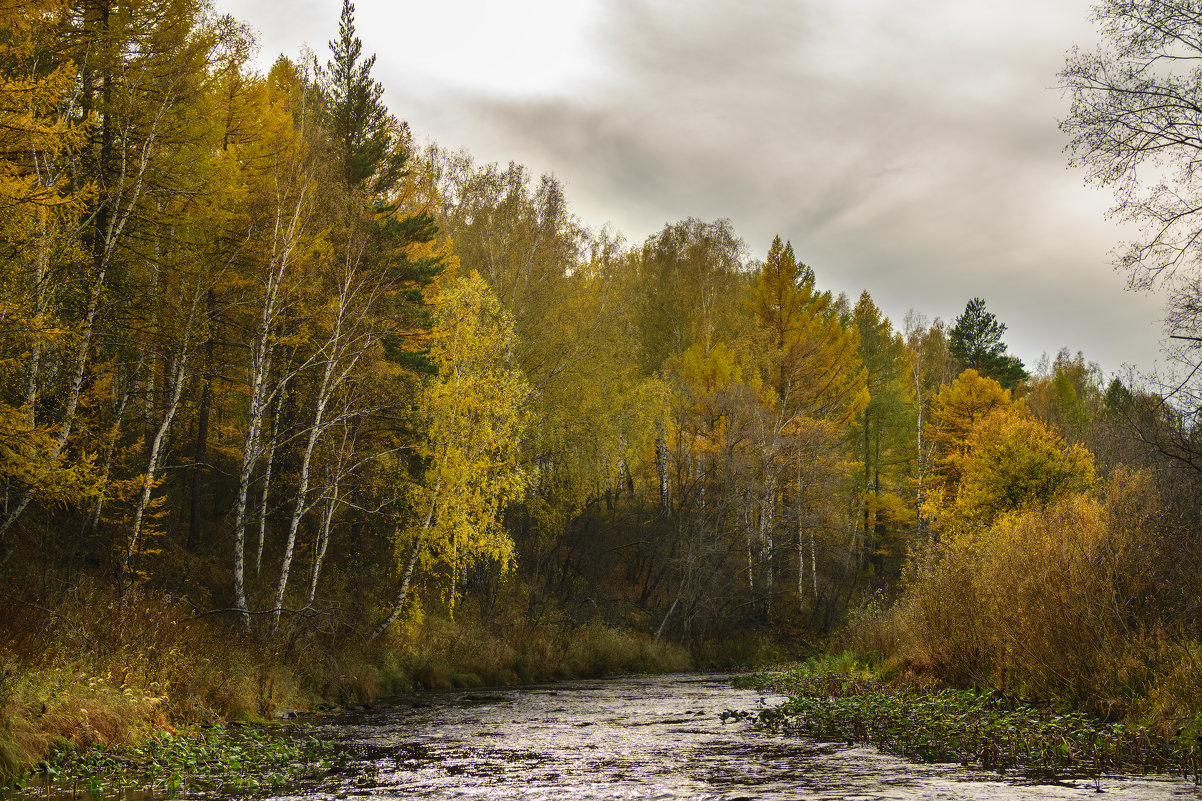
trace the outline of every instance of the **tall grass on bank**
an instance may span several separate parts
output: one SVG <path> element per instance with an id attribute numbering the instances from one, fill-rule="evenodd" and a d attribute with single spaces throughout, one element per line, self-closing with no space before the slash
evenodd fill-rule
<path id="1" fill-rule="evenodd" d="M 169 598 L 133 588 L 120 595 L 83 580 L 45 605 L 20 600 L 14 595 L 0 596 L 0 753 L 0 780 L 10 778 L 28 765 L 67 745 L 77 748 L 128 746 L 183 723 L 266 717 L 280 704 L 294 704 L 304 697 L 293 668 L 273 650 L 231 635 L 212 620 L 191 620 L 189 612 Z"/>
<path id="2" fill-rule="evenodd" d="M 183 725 L 228 720 L 263 720 L 282 708 L 308 709 L 325 700 L 345 705 L 416 689 L 448 689 L 622 673 L 679 671 L 691 668 L 691 656 L 680 646 L 606 626 L 495 629 L 469 620 L 419 616 L 372 644 L 335 622 L 314 618 L 285 621 L 276 640 L 261 640 L 235 633 L 213 617 L 195 619 L 190 611 L 168 597 L 129 588 L 122 597 L 85 581 L 60 596 L 52 608 L 0 596 L 0 749 L 0 786 L 54 751 L 130 747 Z"/>
<path id="3" fill-rule="evenodd" d="M 1042 507 L 1006 517 L 988 529 L 958 534 L 928 547 L 912 564 L 902 597 L 893 607 L 872 606 L 853 615 L 841 645 L 863 654 L 879 654 L 904 673 L 934 677 L 952 686 L 986 688 L 1008 695 L 1054 702 L 1112 719 L 1130 716 L 1160 720 L 1164 728 L 1195 728 L 1202 708 L 1202 675 L 1199 644 L 1191 639 L 1196 622 L 1175 609 L 1165 590 L 1174 572 L 1173 543 L 1167 542 L 1157 523 L 1157 499 L 1147 475 L 1117 472 L 1097 494 L 1075 494 Z"/>
<path id="4" fill-rule="evenodd" d="M 483 626 L 432 616 L 398 631 L 381 658 L 379 679 L 386 693 L 423 689 L 446 689 L 606 676 L 624 673 L 675 672 L 692 669 L 691 654 L 677 644 L 654 640 L 646 635 L 597 624 L 571 628 L 513 629 L 501 637 Z"/>

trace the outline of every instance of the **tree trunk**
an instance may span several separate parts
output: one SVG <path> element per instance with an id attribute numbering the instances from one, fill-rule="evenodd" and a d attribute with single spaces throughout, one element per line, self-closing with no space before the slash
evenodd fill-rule
<path id="1" fill-rule="evenodd" d="M 129 543 L 123 558 L 122 571 L 123 575 L 127 575 L 139 546 L 144 516 L 149 504 L 156 480 L 166 440 L 180 403 L 185 382 L 187 359 L 193 319 L 197 301 L 194 297 L 192 308 L 185 323 L 185 333 L 176 362 L 172 384 L 172 395 L 151 444 L 146 472 L 143 477 L 143 486 L 132 527 Z"/>
<path id="2" fill-rule="evenodd" d="M 111 471 L 114 452 L 121 432 L 121 421 L 132 392 L 131 386 L 132 381 L 126 381 L 114 411 L 114 416 L 105 448 L 99 485 L 100 489 L 97 494 L 88 517 L 85 523 L 85 533 L 95 532 L 99 524 L 105 501 L 105 491 Z"/>
<path id="3" fill-rule="evenodd" d="M 341 498 L 341 482 L 344 476 L 343 469 L 348 449 L 348 430 L 344 425 L 342 442 L 333 474 L 333 479 L 327 503 L 314 545 L 314 554 L 309 589 L 305 606 L 311 606 L 315 600 L 317 587 L 329 541 L 329 536 L 333 517 Z"/>
<path id="4" fill-rule="evenodd" d="M 803 516 L 803 500 L 804 494 L 802 458 L 799 452 L 797 462 L 797 486 L 795 504 L 796 539 L 797 555 L 797 596 L 798 612 L 803 613 L 805 600 L 804 589 L 805 559 L 804 538 L 805 528 Z"/>
<path id="5" fill-rule="evenodd" d="M 251 388 L 246 437 L 243 446 L 235 504 L 233 581 L 236 607 L 243 630 L 250 631 L 250 619 L 245 588 L 245 532 L 249 487 L 253 471 L 260 455 L 261 428 L 266 409 L 273 394 L 268 387 L 274 351 L 272 336 L 284 306 L 283 298 L 284 284 L 303 220 L 309 188 L 304 171 L 301 167 L 298 175 L 290 176 L 298 182 L 295 199 L 285 208 L 283 196 L 278 198 L 273 236 L 273 252 L 266 269 L 264 291 L 255 340 L 251 348 L 250 373 Z"/>
<path id="6" fill-rule="evenodd" d="M 315 600 L 318 583 L 329 540 L 329 534 L 333 516 L 340 498 L 339 485 L 336 479 L 332 489 L 332 493 L 323 512 L 322 519 L 314 544 L 314 556 L 306 602 L 306 607 L 312 606 Z"/>
<path id="7" fill-rule="evenodd" d="M 355 351 L 355 347 L 365 345 L 370 340 L 356 337 L 346 330 L 354 313 L 352 305 L 360 288 L 355 268 L 357 261 L 348 253 L 345 271 L 338 298 L 338 309 L 329 341 L 323 348 L 328 348 L 315 400 L 314 416 L 302 458 L 296 500 L 290 521 L 270 625 L 270 632 L 273 636 L 277 630 L 291 567 L 300 522 L 309 509 L 308 497 L 313 453 L 319 440 L 330 426 L 326 413 L 334 394 L 353 370 L 362 354 L 362 349 Z"/>
<path id="8" fill-rule="evenodd" d="M 109 200 L 101 199 L 93 215 L 97 233 L 94 243 L 94 271 L 85 312 L 80 326 L 79 341 L 69 388 L 66 395 L 56 440 L 45 460 L 53 463 L 62 455 L 73 428 L 90 357 L 92 340 L 109 269 L 118 242 L 141 196 L 144 178 L 162 118 L 173 101 L 174 94 L 168 88 L 160 99 L 156 114 L 142 142 L 134 164 L 129 164 L 131 153 L 122 150 L 116 187 Z M 0 542 L 29 504 L 31 496 L 26 492 L 0 524 Z M 103 138 L 101 152 L 102 172 L 112 147 L 109 112 L 103 115 Z M 104 77 L 104 93 L 108 96 L 111 76 Z"/>
<path id="9" fill-rule="evenodd" d="M 432 525 L 441 487 L 436 486 L 431 496 L 429 507 L 421 528 L 415 537 L 413 547 L 404 572 L 399 590 L 389 614 L 375 627 L 369 636 L 368 640 L 374 640 L 386 631 L 400 614 L 407 596 L 413 573 L 426 537 Z"/>
<path id="10" fill-rule="evenodd" d="M 661 426 L 657 432 L 655 447 L 656 464 L 659 482 L 660 510 L 661 514 L 669 514 L 671 510 L 671 490 L 668 460 L 668 451 L 665 434 Z"/>
<path id="11" fill-rule="evenodd" d="M 286 382 L 282 382 L 277 391 L 271 434 L 267 451 L 260 499 L 258 537 L 255 566 L 255 572 L 256 576 L 260 575 L 266 535 L 267 514 L 275 456 L 278 449 L 279 427 L 283 404 L 287 391 Z"/>
<path id="12" fill-rule="evenodd" d="M 389 613 L 373 630 L 368 637 L 369 641 L 375 639 L 384 633 L 394 622 L 402 610 L 407 597 L 413 573 L 420 554 L 425 533 L 424 529 L 418 535 L 414 542 L 413 547 L 405 568 L 399 590 Z"/>
<path id="13" fill-rule="evenodd" d="M 205 352 L 203 370 L 203 385 L 199 404 L 196 439 L 193 454 L 193 462 L 191 472 L 189 507 L 189 527 L 187 539 L 187 549 L 193 552 L 199 544 L 200 536 L 200 501 L 204 468 L 207 457 L 207 448 L 212 400 L 213 364 L 216 333 L 215 291 L 210 288 L 207 295 L 208 325 L 208 337 L 205 344 Z"/>
<path id="14" fill-rule="evenodd" d="M 812 529 L 810 535 L 811 571 L 812 576 L 811 583 L 814 602 L 816 610 L 819 599 L 817 567 L 816 564 L 816 537 Z"/>
<path id="15" fill-rule="evenodd" d="M 774 587 L 774 522 L 775 500 L 775 482 L 774 478 L 769 478 L 764 489 L 765 493 L 761 509 L 761 537 L 764 544 L 764 568 L 765 614 L 769 619 L 772 614 Z"/>

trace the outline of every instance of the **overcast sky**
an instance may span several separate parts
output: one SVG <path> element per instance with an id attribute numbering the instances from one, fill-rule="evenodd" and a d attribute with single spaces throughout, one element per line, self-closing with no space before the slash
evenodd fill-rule
<path id="1" fill-rule="evenodd" d="M 1042 352 L 1080 351 L 1110 374 L 1130 364 L 1147 371 L 1159 357 L 1161 301 L 1125 290 L 1125 277 L 1111 270 L 1111 253 L 1124 234 L 1104 216 L 1111 199 L 1067 167 L 1059 121 L 1068 110 L 1056 78 L 1071 45 L 1094 46 L 1089 0 L 837 0 L 440 0 L 429 2 L 358 0 L 356 26 L 392 109 L 421 139 L 470 152 L 480 161 L 518 162 L 561 179 L 574 212 L 591 228 L 610 223 L 634 244 L 683 217 L 729 218 L 754 257 L 763 258 L 774 233 L 791 240 L 799 257 L 815 269 L 820 287 L 856 296 L 866 288 L 899 328 L 908 309 L 951 321 L 975 295 L 1008 326 L 1006 342 L 1033 369 Z M 249 23 L 259 33 L 263 70 L 281 53 L 295 56 L 305 44 L 326 61 L 342 0 L 216 0 L 217 8 Z"/>

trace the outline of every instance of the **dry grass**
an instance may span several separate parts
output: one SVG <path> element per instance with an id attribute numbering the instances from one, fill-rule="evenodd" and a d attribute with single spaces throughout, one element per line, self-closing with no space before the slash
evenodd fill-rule
<path id="1" fill-rule="evenodd" d="M 370 644 L 341 624 L 305 619 L 285 620 L 277 637 L 257 639 L 241 635 L 215 618 L 196 619 L 170 597 L 135 588 L 119 595 L 84 580 L 45 606 L 0 599 L 0 616 L 7 621 L 0 635 L 0 782 L 67 742 L 81 746 L 135 744 L 162 729 L 192 722 L 264 718 L 283 707 L 307 708 L 320 699 L 349 704 L 418 688 L 448 689 L 622 673 L 686 670 L 692 665 L 688 653 L 678 646 L 604 626 L 529 629 L 509 624 L 498 630 L 475 622 L 416 614 L 389 636 Z"/>
<path id="2" fill-rule="evenodd" d="M 691 669 L 692 659 L 684 648 L 640 634 L 601 625 L 592 625 L 568 629 L 546 627 L 535 630 L 515 628 L 499 633 L 473 622 L 431 616 L 394 634 L 382 661 L 386 684 L 395 688 L 419 687 L 432 689 L 515 684 L 570 678 L 596 677 L 623 673 L 680 671 Z"/>
<path id="3" fill-rule="evenodd" d="M 267 716 L 279 705 L 297 705 L 304 697 L 288 666 L 272 654 L 228 632 L 215 622 L 190 620 L 188 612 L 166 597 L 134 589 L 119 595 L 82 581 L 47 605 L 16 601 L 10 594 L 0 605 L 5 625 L 0 636 L 0 779 L 43 757 L 58 743 L 108 746 L 135 743 L 165 728 L 184 723 Z"/>
<path id="4" fill-rule="evenodd" d="M 562 669 L 570 676 L 604 676 L 622 673 L 671 672 L 686 670 L 691 667 L 691 659 L 684 649 L 661 640 L 657 641 L 646 635 L 638 635 L 601 625 L 589 625 L 572 632 L 563 656 Z"/>
<path id="5" fill-rule="evenodd" d="M 1069 703 L 1107 717 L 1150 713 L 1163 719 L 1197 715 L 1202 708 L 1198 645 L 1169 638 L 1170 627 L 1157 601 L 1160 572 L 1167 555 L 1157 527 L 1155 492 L 1146 476 L 1119 472 L 1097 494 L 1075 494 L 1041 508 L 1003 518 L 989 529 L 953 536 L 920 555 L 911 567 L 907 589 L 899 603 L 889 608 L 871 607 L 852 617 L 843 645 L 859 652 L 885 655 L 898 672 L 933 675 L 952 685 L 989 687 L 1006 694 Z"/>

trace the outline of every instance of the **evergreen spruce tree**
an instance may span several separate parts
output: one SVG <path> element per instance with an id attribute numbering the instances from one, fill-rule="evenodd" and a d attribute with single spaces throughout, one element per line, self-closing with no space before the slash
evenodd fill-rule
<path id="1" fill-rule="evenodd" d="M 996 380 L 1004 387 L 1012 390 L 1029 377 L 1019 358 L 1006 354 L 1006 346 L 1001 338 L 1007 327 L 985 309 L 985 301 L 980 298 L 972 298 L 949 332 L 949 352 L 965 369 L 972 368 L 982 375 Z"/>
<path id="2" fill-rule="evenodd" d="M 331 106 L 330 121 L 333 135 L 338 144 L 344 180 L 350 188 L 387 191 L 389 185 L 395 185 L 403 177 L 404 163 L 408 155 L 407 149 L 395 147 L 395 126 L 383 102 L 383 86 L 371 75 L 376 59 L 375 55 L 363 59 L 361 40 L 356 36 L 354 20 L 354 3 L 344 0 L 339 27 L 339 38 L 329 43 L 333 58 L 327 65 Z"/>
<path id="3" fill-rule="evenodd" d="M 409 129 L 390 114 L 383 101 L 383 86 L 372 75 L 376 55 L 364 57 L 362 43 L 356 34 L 353 1 L 344 0 L 340 17 L 339 37 L 328 44 L 332 55 L 325 72 L 329 127 L 333 138 L 349 203 L 359 207 L 356 222 L 369 230 L 369 251 L 365 255 L 381 272 L 403 287 L 395 313 L 410 330 L 428 328 L 429 318 L 422 290 L 444 269 L 443 258 L 432 249 L 415 247 L 433 242 L 438 230 L 429 207 L 406 207 L 404 189 L 411 176 L 407 165 L 412 156 Z M 390 357 L 417 370 L 429 372 L 434 367 L 425 354 L 409 345 L 402 336 L 389 336 L 384 343 Z"/>

